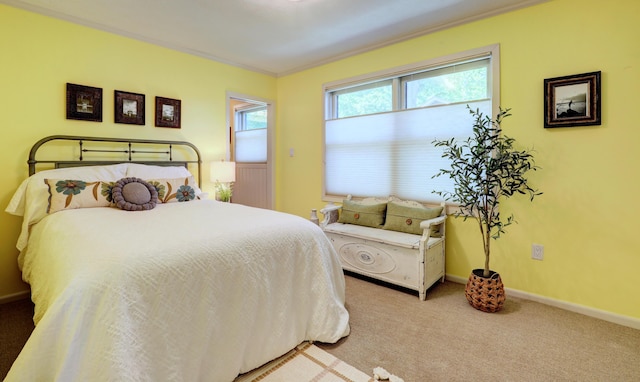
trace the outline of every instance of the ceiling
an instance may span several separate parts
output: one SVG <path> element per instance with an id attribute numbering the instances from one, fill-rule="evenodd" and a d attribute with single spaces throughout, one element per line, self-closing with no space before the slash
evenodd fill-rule
<path id="1" fill-rule="evenodd" d="M 272 75 L 284 75 L 438 30 L 539 3 L 547 0 L 136 0 L 0 0 L 5 4 L 170 48 L 225 63 Z"/>

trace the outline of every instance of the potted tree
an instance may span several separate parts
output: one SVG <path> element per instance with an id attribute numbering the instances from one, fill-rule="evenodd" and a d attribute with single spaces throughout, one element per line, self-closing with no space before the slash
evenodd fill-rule
<path id="1" fill-rule="evenodd" d="M 454 213 L 455 217 L 476 218 L 481 235 L 485 258 L 484 269 L 473 269 L 465 290 L 466 298 L 474 308 L 488 312 L 495 312 L 501 309 L 505 301 L 504 287 L 499 274 L 490 269 L 490 238 L 497 239 L 506 232 L 504 228 L 515 222 L 513 215 L 505 216 L 500 214 L 499 205 L 501 198 L 508 198 L 517 194 L 526 194 L 532 202 L 534 197 L 543 194 L 530 186 L 525 176 L 529 170 L 537 170 L 531 150 L 518 150 L 514 148 L 515 139 L 502 134 L 501 124 L 504 118 L 508 117 L 510 109 L 501 109 L 494 120 L 479 111 L 468 108 L 474 118 L 473 135 L 460 143 L 454 139 L 434 141 L 435 146 L 445 148 L 442 157 L 451 160 L 451 168 L 441 170 L 433 177 L 448 176 L 454 181 L 454 191 L 434 191 L 444 198 L 459 204 L 459 210 Z"/>

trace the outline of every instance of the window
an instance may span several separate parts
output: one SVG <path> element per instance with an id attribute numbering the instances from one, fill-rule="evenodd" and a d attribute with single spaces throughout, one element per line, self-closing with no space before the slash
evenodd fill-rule
<path id="1" fill-rule="evenodd" d="M 237 112 L 237 122 L 236 131 L 242 131 L 260 129 L 267 129 L 267 110 L 266 106 L 254 106 L 249 108 L 243 109 L 239 109 Z"/>
<path id="2" fill-rule="evenodd" d="M 365 85 L 334 92 L 333 97 L 335 98 L 336 118 L 342 118 L 392 111 L 393 109 L 393 94 L 391 81 L 380 81 L 373 84 Z"/>
<path id="3" fill-rule="evenodd" d="M 472 134 L 472 119 L 467 107 L 478 109 L 491 116 L 498 106 L 497 45 L 441 59 L 388 71 L 344 82 L 328 84 L 324 86 L 325 98 L 324 152 L 325 158 L 324 197 L 328 200 L 339 200 L 346 195 L 385 197 L 390 195 L 426 202 L 439 202 L 442 198 L 432 192 L 435 190 L 453 190 L 453 183 L 446 177 L 431 178 L 448 163 L 441 157 L 443 148 L 434 148 L 432 142 L 436 139 L 464 139 Z"/>
<path id="4" fill-rule="evenodd" d="M 257 106 L 253 105 L 249 107 L 236 109 L 235 142 L 235 161 L 241 163 L 263 163 L 267 161 L 267 107 L 261 105 Z"/>
<path id="5" fill-rule="evenodd" d="M 489 83 L 489 72 L 490 58 L 485 58 L 464 63 L 449 65 L 443 68 L 429 70 L 403 77 L 402 82 L 404 86 L 404 95 L 406 99 L 404 108 L 414 108 L 450 104 L 491 98 Z"/>

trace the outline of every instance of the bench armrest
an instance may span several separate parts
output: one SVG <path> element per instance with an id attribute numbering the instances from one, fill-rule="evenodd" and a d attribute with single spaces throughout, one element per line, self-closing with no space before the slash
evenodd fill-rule
<path id="1" fill-rule="evenodd" d="M 446 216 L 440 216 L 438 217 L 422 221 L 419 227 L 424 230 L 423 236 L 430 237 L 444 237 L 445 231 L 445 226 Z"/>
<path id="2" fill-rule="evenodd" d="M 319 212 L 323 214 L 323 219 L 319 225 L 324 228 L 327 225 L 338 221 L 339 213 L 339 209 L 342 207 L 338 205 L 334 205 L 330 203 L 323 208 Z"/>

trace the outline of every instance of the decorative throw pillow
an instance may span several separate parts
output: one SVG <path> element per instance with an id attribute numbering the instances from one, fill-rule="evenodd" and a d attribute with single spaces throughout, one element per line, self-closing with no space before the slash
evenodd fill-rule
<path id="1" fill-rule="evenodd" d="M 387 207 L 387 203 L 374 203 L 376 204 L 364 203 L 345 199 L 343 201 L 342 210 L 338 222 L 379 228 L 384 224 L 385 215 L 385 211 Z"/>
<path id="2" fill-rule="evenodd" d="M 404 202 L 390 201 L 388 205 L 385 223 L 383 229 L 421 235 L 423 231 L 420 227 L 420 223 L 425 220 L 431 219 L 440 216 L 443 207 L 428 208 L 416 202 Z"/>
<path id="3" fill-rule="evenodd" d="M 196 199 L 197 195 L 197 190 L 193 176 L 188 176 L 188 177 L 172 179 L 155 179 L 147 180 L 147 182 L 154 186 L 157 191 L 158 196 L 158 200 L 160 203 L 181 202 L 187 202 Z"/>
<path id="4" fill-rule="evenodd" d="M 113 186 L 116 182 L 90 181 L 67 179 L 44 179 L 46 186 L 47 184 L 49 194 L 47 212 L 49 214 L 68 209 L 100 207 L 109 207 L 113 202 L 111 192 Z"/>
<path id="5" fill-rule="evenodd" d="M 133 177 L 129 177 L 118 180 L 112 188 L 112 194 L 113 200 L 118 208 L 129 211 L 140 211 L 153 209 L 158 201 L 158 194 L 155 187 L 141 179 Z"/>

